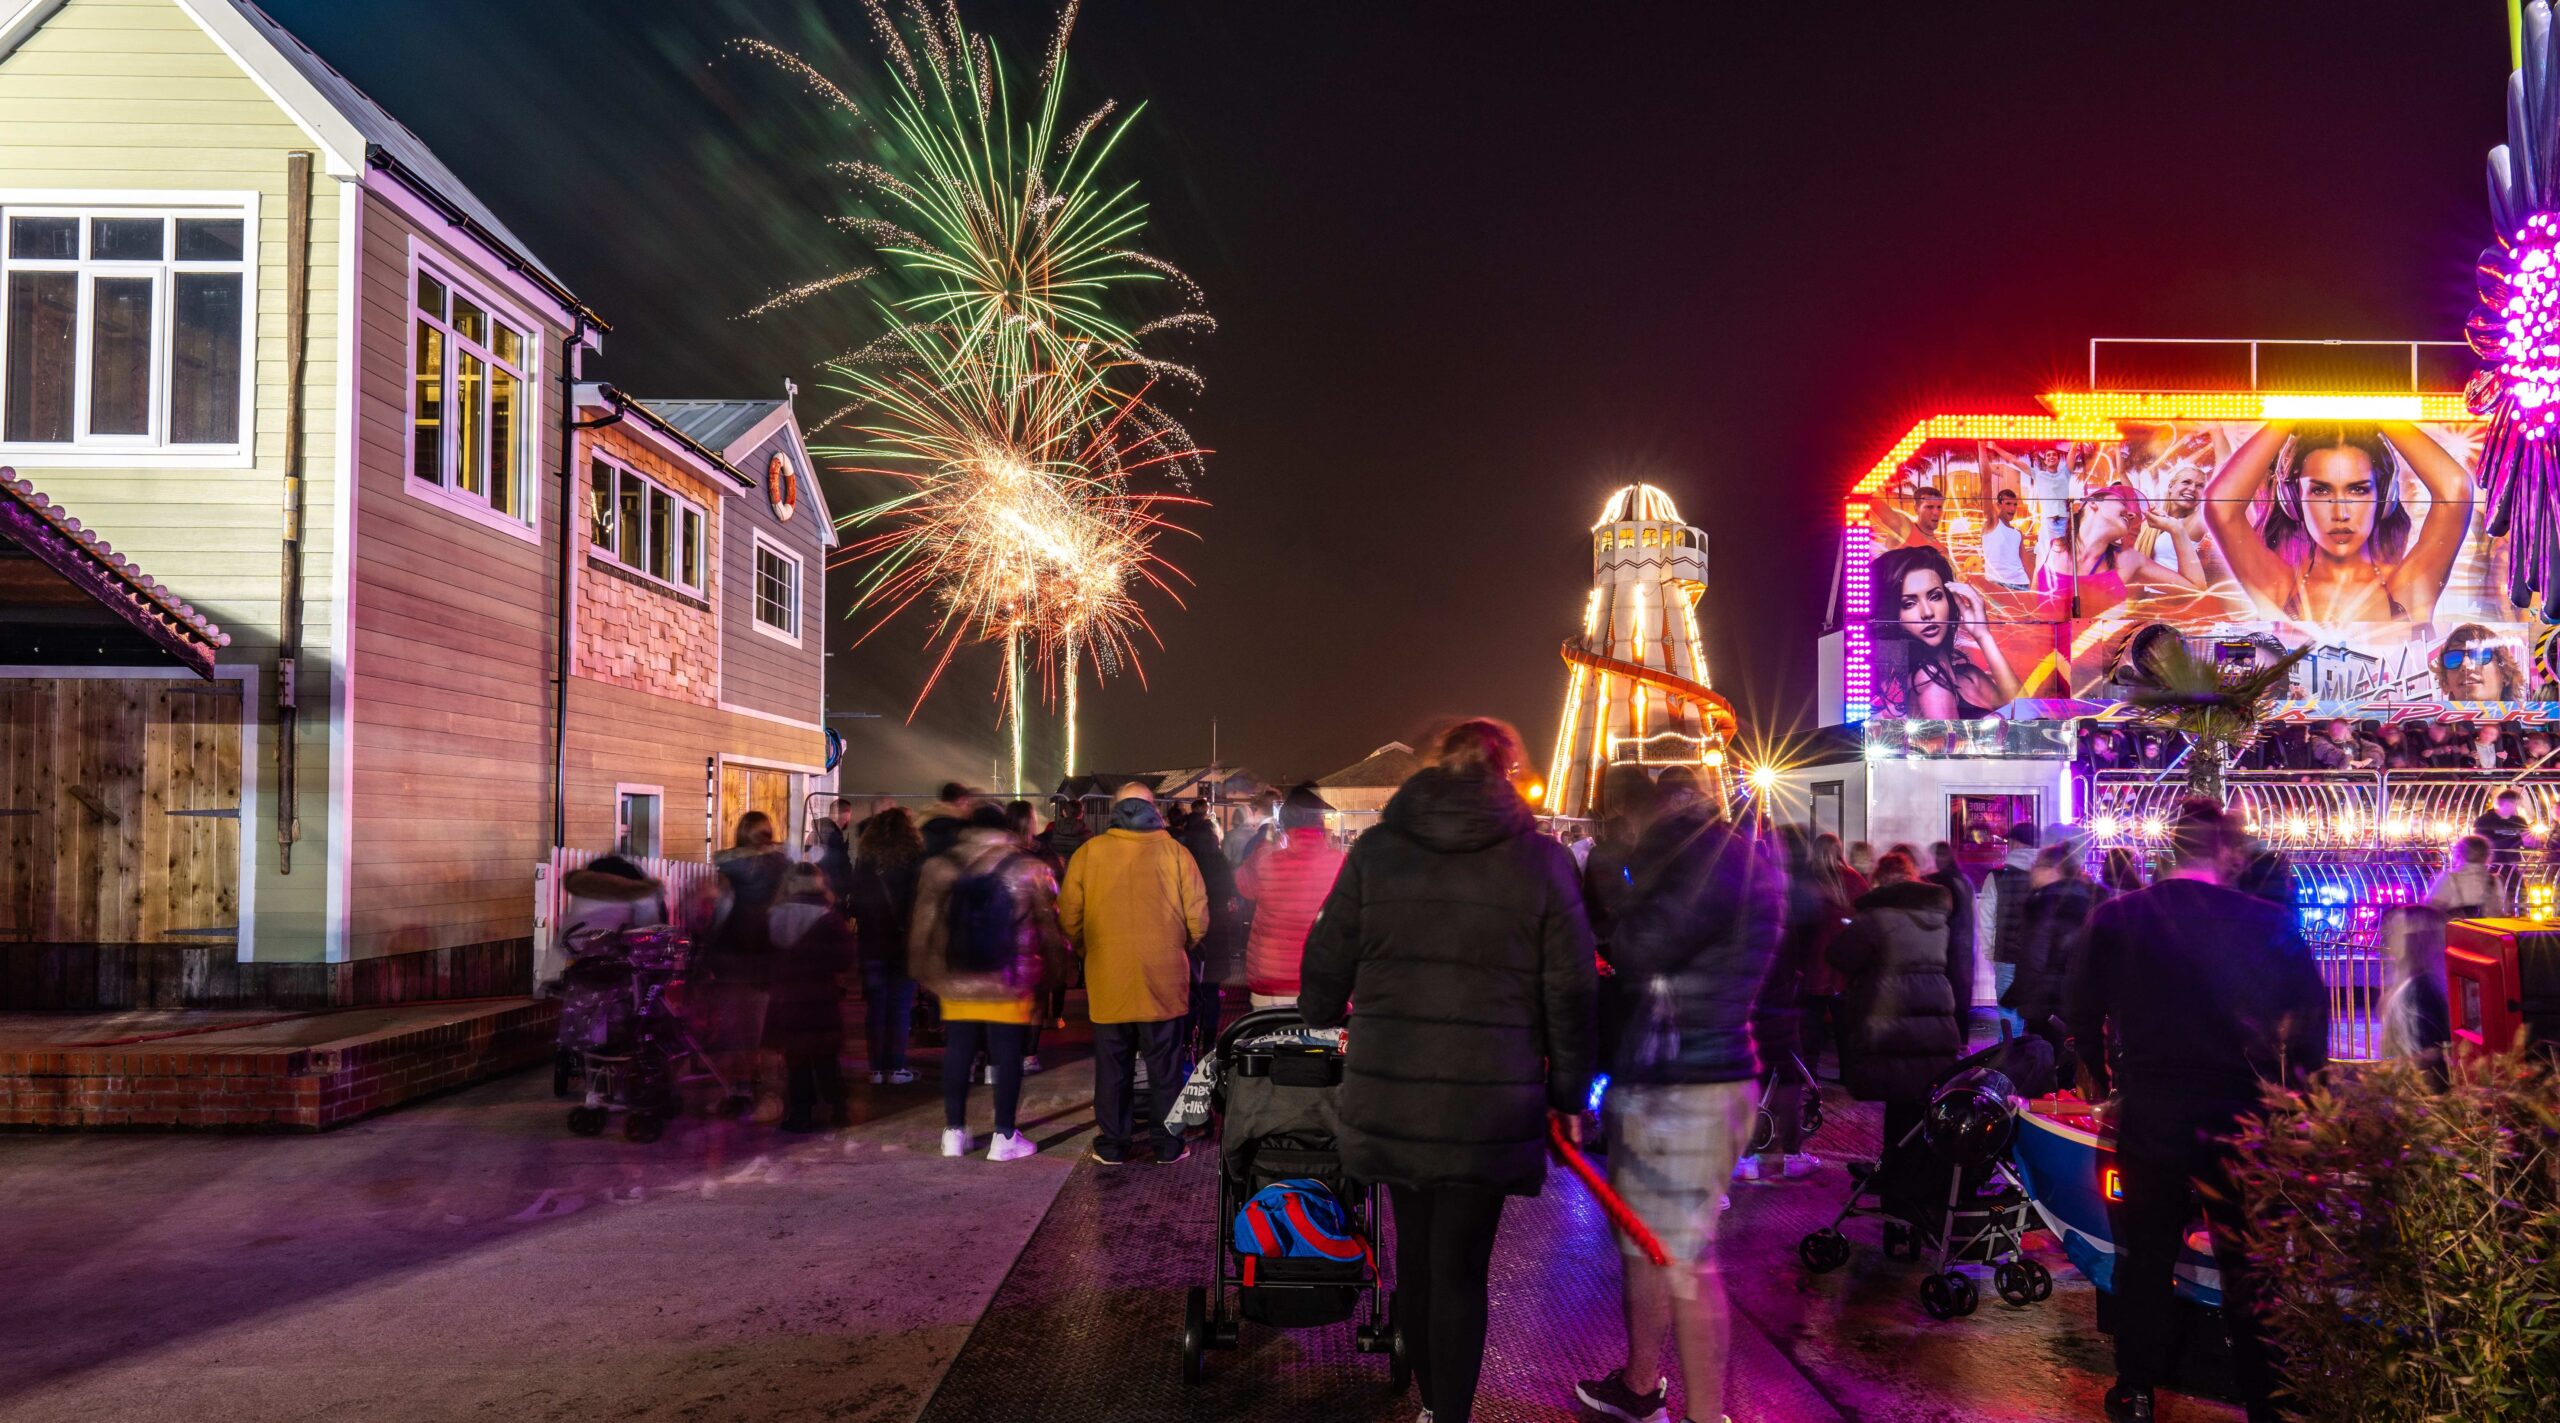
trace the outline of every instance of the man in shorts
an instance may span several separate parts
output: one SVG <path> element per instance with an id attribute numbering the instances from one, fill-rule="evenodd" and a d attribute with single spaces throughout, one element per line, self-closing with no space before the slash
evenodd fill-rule
<path id="1" fill-rule="evenodd" d="M 1608 1099 L 1610 1184 L 1661 1243 L 1670 1261 L 1657 1267 L 1634 1239 L 1620 1236 L 1627 1361 L 1610 1375 L 1579 1383 L 1575 1396 L 1585 1407 L 1625 1423 L 1667 1423 L 1668 1386 L 1661 1369 L 1663 1337 L 1671 1334 L 1679 1357 L 1688 1418 L 1707 1423 L 1720 1419 L 1730 1321 L 1715 1254 L 1722 1195 L 1752 1135 L 1760 1070 L 1750 1026 L 1784 923 L 1783 877 L 1766 845 L 1726 822 L 1716 801 L 1688 801 L 1646 830 L 1628 864 L 1632 898 L 1612 929 L 1611 960 L 1627 992 Z"/>

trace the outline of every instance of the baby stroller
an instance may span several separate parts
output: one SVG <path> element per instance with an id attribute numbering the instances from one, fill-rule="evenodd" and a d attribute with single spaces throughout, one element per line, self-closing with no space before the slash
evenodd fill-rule
<path id="1" fill-rule="evenodd" d="M 1856 1216 L 1885 1215 L 1881 1245 L 1886 1256 L 1914 1259 L 1934 1251 L 1937 1266 L 1920 1284 L 1921 1303 L 1930 1317 L 1941 1320 L 1970 1315 L 1979 1305 L 1978 1287 L 1958 1265 L 1990 1264 L 1995 1292 L 2012 1306 L 2023 1307 L 2051 1296 L 2053 1284 L 2049 1268 L 2025 1254 L 2024 1235 L 2032 1227 L 2031 1206 L 2009 1154 L 2017 1130 L 2016 1097 L 2050 1091 L 2053 1073 L 2052 1048 L 2040 1038 L 2013 1038 L 1961 1060 L 1932 1084 L 1930 1103 L 1921 1121 L 1894 1148 L 1924 1147 L 1947 1172 L 1946 1198 L 1921 1209 L 1895 1199 L 1881 1186 L 1882 1169 L 1851 1167 L 1852 1190 L 1832 1222 L 1799 1241 L 1799 1259 L 1812 1273 L 1828 1272 L 1848 1262 L 1852 1247 L 1839 1225 Z"/>
<path id="2" fill-rule="evenodd" d="M 1798 1055 L 1789 1052 L 1784 1063 L 1771 1070 L 1756 1105 L 1753 1132 L 1747 1150 L 1754 1156 L 1766 1154 L 1778 1138 L 1776 1113 L 1777 1095 L 1783 1083 L 1802 1087 L 1797 1103 L 1801 1137 L 1808 1139 L 1820 1130 L 1825 1118 L 1819 1082 Z"/>
<path id="3" fill-rule="evenodd" d="M 1376 1189 L 1346 1179 L 1332 1132 L 1332 1100 L 1342 1079 L 1345 1053 L 1340 1034 L 1312 1031 L 1292 1006 L 1251 1011 L 1220 1034 L 1210 1065 L 1210 1101 L 1218 1123 L 1220 1174 L 1214 1283 L 1187 1291 L 1182 1349 L 1183 1380 L 1194 1385 L 1206 1379 L 1206 1351 L 1236 1346 L 1242 1321 L 1286 1329 L 1323 1327 L 1366 1315 L 1353 1331 L 1357 1351 L 1389 1355 L 1391 1385 L 1400 1391 L 1410 1380 L 1410 1366 L 1391 1293 L 1382 1284 L 1375 1233 L 1381 1219 Z M 1312 1195 L 1339 1218 L 1336 1257 L 1239 1250 L 1238 1238 L 1269 1240 L 1264 1212 L 1246 1210 L 1269 1188 Z"/>
<path id="4" fill-rule="evenodd" d="M 583 1081 L 583 1101 L 567 1113 L 568 1130 L 583 1137 L 601 1134 L 613 1112 L 623 1111 L 625 1139 L 642 1144 L 657 1140 L 676 1111 L 680 1071 L 691 1063 L 718 1082 L 718 1074 L 681 1019 L 682 992 L 690 945 L 678 930 L 663 926 L 618 929 L 592 940 L 561 976 L 560 1065 L 554 1088 L 564 1088 L 571 1075 Z"/>

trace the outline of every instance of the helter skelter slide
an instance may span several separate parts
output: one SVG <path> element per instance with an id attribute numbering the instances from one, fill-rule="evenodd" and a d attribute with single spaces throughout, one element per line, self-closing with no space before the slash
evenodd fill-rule
<path id="1" fill-rule="evenodd" d="M 1580 637 L 1562 645 L 1569 681 L 1548 778 L 1545 806 L 1552 814 L 1577 817 L 1594 815 L 1604 768 L 1613 763 L 1634 763 L 1654 773 L 1678 764 L 1695 770 L 1709 794 L 1721 796 L 1726 749 L 1738 727 L 1731 705 L 1710 687 L 1695 609 L 1709 577 L 1705 531 L 1684 523 L 1670 497 L 1656 486 L 1635 483 L 1612 494 L 1591 532 L 1594 574 Z"/>

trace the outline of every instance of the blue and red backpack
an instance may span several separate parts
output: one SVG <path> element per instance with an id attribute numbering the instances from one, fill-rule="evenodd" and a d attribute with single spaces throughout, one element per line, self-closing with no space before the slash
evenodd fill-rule
<path id="1" fill-rule="evenodd" d="M 1318 1259 L 1346 1263 L 1370 1258 L 1371 1243 L 1353 1229 L 1347 1209 L 1325 1183 L 1309 1178 L 1289 1178 L 1264 1187 L 1241 1208 L 1233 1224 L 1233 1246 L 1250 1268 L 1254 1258 Z"/>

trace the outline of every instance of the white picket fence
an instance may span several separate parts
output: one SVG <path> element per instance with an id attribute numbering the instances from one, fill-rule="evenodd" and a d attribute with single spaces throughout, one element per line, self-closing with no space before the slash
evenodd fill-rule
<path id="1" fill-rule="evenodd" d="M 548 860 L 534 866 L 535 884 L 534 907 L 535 983 L 540 984 L 558 976 L 566 962 L 556 949 L 556 927 L 565 920 L 569 897 L 563 887 L 566 876 L 608 852 L 586 849 L 558 848 L 552 851 Z M 710 863 L 654 857 L 624 856 L 665 887 L 670 913 L 676 912 L 701 882 L 716 873 Z"/>

